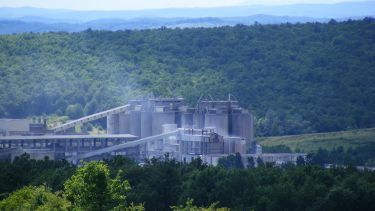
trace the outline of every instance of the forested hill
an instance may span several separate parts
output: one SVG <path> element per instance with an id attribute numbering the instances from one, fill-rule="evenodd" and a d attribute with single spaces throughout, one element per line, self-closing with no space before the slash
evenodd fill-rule
<path id="1" fill-rule="evenodd" d="M 254 112 L 257 118 L 257 135 L 273 135 L 328 131 L 375 126 L 375 23 L 372 18 L 357 21 L 301 24 L 264 25 L 209 28 L 141 30 L 112 32 L 88 30 L 80 33 L 55 33 L 8 35 L 0 36 L 0 117 L 25 117 L 45 112 L 49 114 L 55 113 L 61 115 L 67 113 L 73 117 L 91 113 L 123 103 L 131 97 L 145 95 L 152 93 L 156 96 L 183 96 L 192 104 L 203 94 L 224 98 L 230 93 L 237 97 L 241 104 Z"/>

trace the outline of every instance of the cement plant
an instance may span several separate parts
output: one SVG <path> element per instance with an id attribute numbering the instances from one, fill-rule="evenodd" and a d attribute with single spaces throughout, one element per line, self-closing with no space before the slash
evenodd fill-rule
<path id="1" fill-rule="evenodd" d="M 181 162 L 189 162 L 197 158 L 210 165 L 217 165 L 219 159 L 232 154 L 239 153 L 244 163 L 252 156 L 255 160 L 259 157 L 265 162 L 280 164 L 288 162 L 295 163 L 298 156 L 306 156 L 301 153 L 262 153 L 261 146 L 255 143 L 253 125 L 254 119 L 252 113 L 240 106 L 238 101 L 230 98 L 225 100 L 200 99 L 194 107 L 187 106 L 183 98 L 168 98 L 131 100 L 125 105 L 83 117 L 48 129 L 46 118 L 42 118 L 30 120 L 26 119 L 0 119 L 0 158 L 10 160 L 24 153 L 28 153 L 33 159 L 65 159 L 76 164 L 82 161 L 95 160 L 121 155 L 129 157 L 140 163 L 152 158 L 162 158 L 166 155 Z M 74 128 L 78 125 L 83 125 L 101 118 L 107 118 L 107 134 L 93 135 L 86 133 L 77 133 Z"/>

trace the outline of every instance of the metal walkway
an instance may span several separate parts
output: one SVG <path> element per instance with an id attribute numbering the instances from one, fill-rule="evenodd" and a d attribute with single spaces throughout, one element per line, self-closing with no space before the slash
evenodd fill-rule
<path id="1" fill-rule="evenodd" d="M 175 135 L 180 135 L 181 129 L 179 129 L 174 131 L 161 134 L 140 139 L 139 140 L 131 141 L 125 143 L 112 146 L 92 151 L 79 155 L 69 158 L 67 158 L 67 160 L 72 161 L 77 161 L 100 155 L 127 148 L 132 147 L 138 146 L 138 145 L 146 143 L 150 141 L 156 140 L 167 137 Z"/>
<path id="2" fill-rule="evenodd" d="M 74 127 L 78 124 L 82 124 L 85 123 L 98 119 L 108 116 L 108 115 L 120 113 L 127 111 L 130 107 L 130 105 L 128 104 L 123 106 L 122 106 L 111 109 L 97 113 L 87 116 L 83 117 L 79 119 L 68 122 L 69 123 L 62 124 L 51 129 L 56 133 L 57 132 L 65 131 L 67 129 Z"/>

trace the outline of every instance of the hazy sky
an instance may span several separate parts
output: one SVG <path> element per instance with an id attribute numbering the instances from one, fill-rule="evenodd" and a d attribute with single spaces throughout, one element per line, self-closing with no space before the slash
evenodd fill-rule
<path id="1" fill-rule="evenodd" d="M 188 7 L 210 7 L 227 6 L 259 4 L 273 5 L 276 4 L 285 4 L 308 3 L 330 3 L 362 1 L 365 0 L 0 0 L 0 7 L 22 7 L 27 6 L 31 7 L 63 9 L 86 10 L 133 10 L 144 9 L 165 8 Z"/>

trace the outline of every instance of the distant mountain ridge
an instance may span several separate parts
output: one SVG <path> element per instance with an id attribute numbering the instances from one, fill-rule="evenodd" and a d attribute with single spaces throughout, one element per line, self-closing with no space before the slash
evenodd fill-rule
<path id="1" fill-rule="evenodd" d="M 232 26 L 238 24 L 251 25 L 256 22 L 262 24 L 299 23 L 316 22 L 327 23 L 331 18 L 341 21 L 351 19 L 362 19 L 365 17 L 373 17 L 375 14 L 375 1 L 366 1 L 364 2 L 349 2 L 333 4 L 301 4 L 270 6 L 262 5 L 248 5 L 227 7 L 205 8 L 178 8 L 162 9 L 111 11 L 80 11 L 56 9 L 46 9 L 27 7 L 18 8 L 0 7 L 0 34 L 7 34 L 33 32 L 54 32 L 58 31 L 71 32 L 76 32 L 83 31 L 89 28 L 97 30 L 110 30 L 112 31 L 130 29 L 150 29 L 159 28 L 164 26 L 170 28 L 178 28 Z"/>
<path id="2" fill-rule="evenodd" d="M 0 19 L 15 19 L 25 17 L 36 17 L 59 20 L 63 22 L 72 23 L 83 22 L 101 19 L 130 19 L 143 17 L 150 18 L 168 18 L 183 17 L 188 18 L 211 17 L 231 17 L 250 16 L 260 14 L 276 16 L 310 17 L 315 18 L 341 18 L 361 16 L 370 16 L 375 14 L 375 1 L 365 1 L 363 2 L 348 2 L 333 4 L 303 4 L 281 5 L 249 5 L 225 7 L 203 8 L 178 8 L 160 9 L 138 10 L 110 11 L 82 11 L 66 10 L 46 9 L 26 7 L 18 8 L 12 8 L 6 7 L 0 8 Z"/>
<path id="3" fill-rule="evenodd" d="M 296 17 L 282 16 L 258 15 L 251 15 L 253 16 L 241 17 L 229 17 L 223 18 L 213 17 L 191 18 L 138 18 L 126 20 L 120 19 L 100 19 L 81 23 L 59 22 L 48 21 L 47 18 L 44 22 L 40 21 L 39 22 L 37 17 L 29 17 L 28 21 L 24 21 L 28 18 L 21 18 L 13 20 L 7 19 L 0 20 L 0 34 L 12 34 L 32 32 L 38 33 L 39 32 L 80 32 L 88 29 L 99 30 L 105 30 L 114 31 L 131 29 L 129 30 L 142 29 L 153 29 L 162 27 L 173 28 L 184 28 L 207 27 L 233 26 L 238 24 L 247 25 L 252 25 L 256 23 L 263 24 L 299 23 L 318 22 L 325 23 L 332 19 L 324 18 Z M 353 20 L 362 19 L 365 17 L 352 17 Z M 350 18 L 340 18 L 336 21 L 343 21 Z"/>
<path id="4" fill-rule="evenodd" d="M 112 31 L 130 29 L 150 29 L 163 27 L 174 28 L 178 27 L 182 28 L 193 27 L 214 27 L 227 25 L 232 26 L 238 24 L 251 25 L 257 22 L 263 24 L 291 23 L 322 22 L 326 22 L 330 19 L 317 19 L 305 17 L 283 17 L 263 15 L 253 15 L 255 16 L 241 17 L 219 18 L 208 17 L 200 18 L 140 18 L 127 20 L 117 19 L 102 19 L 79 23 L 69 23 L 64 22 L 56 23 L 51 22 L 47 23 L 40 21 L 34 17 L 29 19 L 29 21 L 24 21 L 25 18 L 22 18 L 14 20 L 5 19 L 0 21 L 0 34 L 26 33 L 27 32 L 46 32 L 55 31 L 76 32 L 83 31 L 89 28 L 96 30 L 108 30 Z M 36 20 L 34 21 L 28 22 L 31 20 Z"/>

